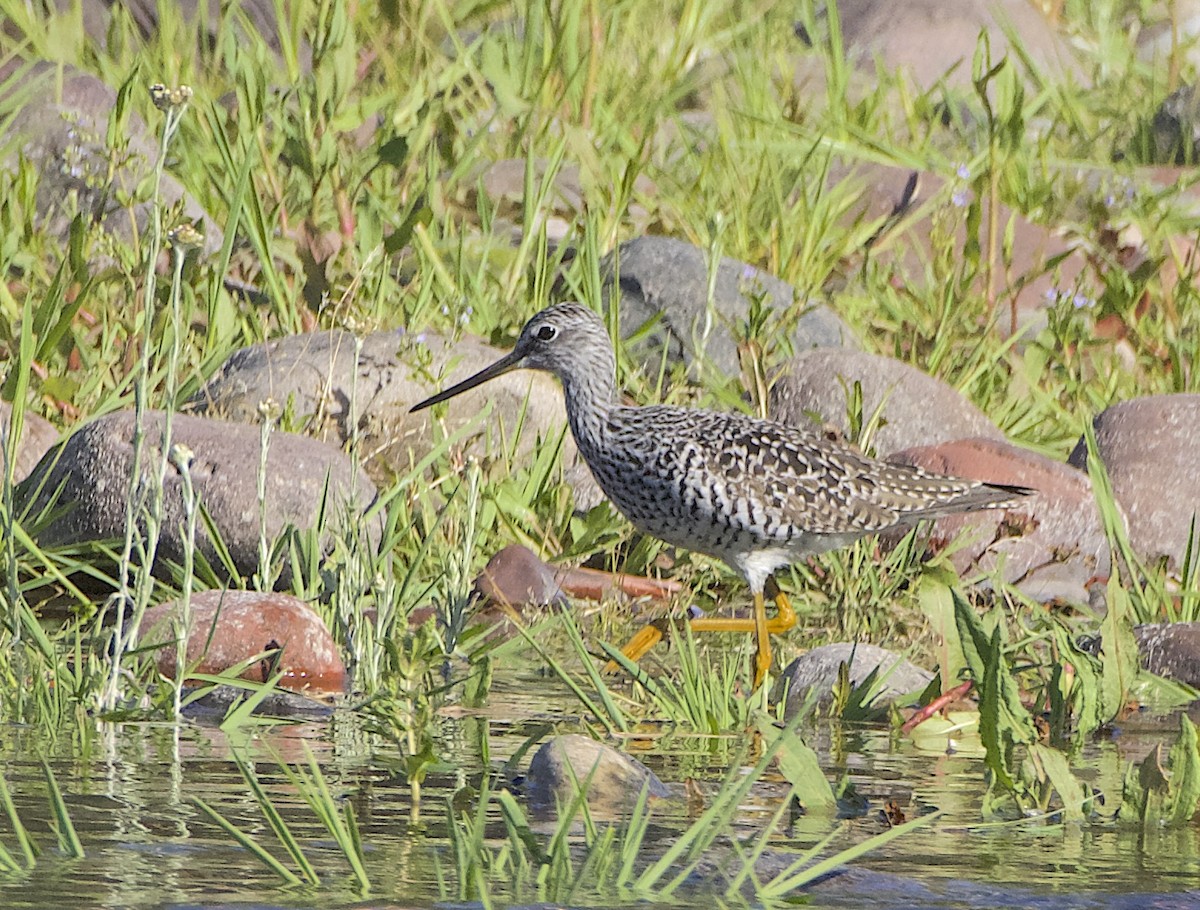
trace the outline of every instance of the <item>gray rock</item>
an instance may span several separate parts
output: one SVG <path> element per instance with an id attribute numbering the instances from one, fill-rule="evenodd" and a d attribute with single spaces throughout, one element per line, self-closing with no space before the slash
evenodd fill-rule
<path id="1" fill-rule="evenodd" d="M 34 47 L 43 32 L 46 18 L 55 16 L 66 21 L 70 30 L 78 23 L 82 28 L 87 47 L 103 51 L 107 49 L 107 34 L 111 20 L 110 3 L 105 0 L 51 0 L 38 5 L 36 14 L 30 16 L 30 20 L 35 23 L 32 35 L 22 28 L 23 23 L 6 15 L 3 19 L 3 28 L 7 38 L 27 41 Z M 0 65 L 0 82 L 4 77 L 4 67 Z"/>
<path id="2" fill-rule="evenodd" d="M 587 805 L 592 813 L 617 814 L 631 810 L 643 789 L 648 788 L 651 798 L 664 798 L 670 796 L 670 792 L 657 776 L 641 763 L 609 746 L 582 735 L 569 734 L 554 737 L 543 744 L 534 756 L 527 772 L 527 796 L 532 807 L 542 810 L 555 808 L 556 803 L 565 807 L 582 788 L 586 788 Z"/>
<path id="3" fill-rule="evenodd" d="M 1147 130 L 1134 141 L 1145 146 L 1133 150 L 1134 155 L 1144 163 L 1194 165 L 1200 161 L 1200 93 L 1195 85 L 1180 86 L 1164 100 L 1155 113 Z"/>
<path id="4" fill-rule="evenodd" d="M 1093 420 L 1099 454 L 1107 470 L 1115 497 L 1127 515 L 1130 543 L 1142 558 L 1153 561 L 1165 556 L 1172 565 L 1181 566 L 1186 550 L 1190 526 L 1200 507 L 1200 482 L 1196 470 L 1197 451 L 1200 447 L 1200 394 L 1185 393 L 1144 397 L 1112 405 Z M 1069 458 L 1070 464 L 1086 470 L 1088 449 L 1082 437 Z"/>
<path id="5" fill-rule="evenodd" d="M 785 717 L 792 717 L 803 705 L 810 690 L 818 689 L 820 701 L 828 701 L 838 678 L 840 666 L 846 663 L 852 685 L 857 685 L 878 667 L 876 704 L 883 704 L 923 690 L 933 678 L 934 674 L 913 664 L 903 657 L 878 646 L 864 643 L 833 643 L 812 649 L 793 660 L 783 672 L 779 685 L 786 688 Z"/>
<path id="6" fill-rule="evenodd" d="M 82 213 L 124 243 L 145 235 L 151 213 L 149 202 L 138 197 L 138 187 L 151 172 L 158 155 L 156 142 L 148 136 L 145 124 L 136 113 L 129 113 L 126 132 L 127 148 L 110 150 L 106 140 L 109 116 L 116 102 L 116 92 L 96 78 L 64 65 L 59 83 L 59 64 L 38 63 L 31 66 L 10 90 L 6 101 L 20 105 L 7 133 L 12 151 L 4 166 L 15 171 L 18 153 L 38 167 L 37 210 L 46 232 L 65 241 L 74 215 Z M 223 233 L 208 214 L 170 174 L 164 174 L 160 194 L 164 208 L 179 207 L 183 220 L 200 223 L 205 236 L 202 249 L 206 255 L 217 252 L 223 242 Z"/>
<path id="7" fill-rule="evenodd" d="M 30 504 L 36 515 L 52 503 L 63 512 L 38 532 L 38 542 L 45 547 L 124 539 L 125 507 L 132 471 L 134 412 L 119 412 L 101 417 L 81 427 L 47 454 L 17 491 L 18 505 Z M 173 424 L 173 445 L 184 445 L 194 453 L 190 474 L 195 491 L 210 514 L 241 575 L 248 576 L 257 571 L 260 528 L 257 482 L 261 438 L 256 427 L 176 414 Z M 277 431 L 270 438 L 266 470 L 266 536 L 271 542 L 288 527 L 311 529 L 317 515 L 327 477 L 329 488 L 327 519 L 331 530 L 363 528 L 374 547 L 382 530 L 378 519 L 363 527 L 361 513 L 375 498 L 376 490 L 369 477 L 336 448 L 307 438 Z M 181 526 L 184 519 L 183 479 L 178 468 L 169 464 L 164 483 L 163 515 L 156 568 L 165 560 L 180 563 L 184 556 Z M 160 460 L 163 412 L 148 412 L 142 466 L 147 475 Z M 219 574 L 222 570 L 214 545 L 201 520 L 197 529 L 197 548 Z"/>
<path id="8" fill-rule="evenodd" d="M 1018 500 L 1008 509 L 997 509 L 938 518 L 933 524 L 930 543 L 935 550 L 956 539 L 960 544 L 950 558 L 961 574 L 978 569 L 989 573 L 1002 565 L 1004 578 L 1034 600 L 1088 603 L 1088 588 L 1098 580 L 1106 579 L 1110 570 L 1110 551 L 1101 518 L 1095 504 L 1089 477 L 1074 468 L 1002 440 L 968 439 L 896 452 L 889 460 L 921 467 L 938 473 L 1032 488 L 1038 492 Z"/>
<path id="9" fill-rule="evenodd" d="M 884 423 L 872 438 L 874 448 L 881 456 L 908 447 L 976 436 L 1002 438 L 1002 432 L 961 393 L 944 382 L 898 360 L 878 355 L 841 349 L 818 349 L 798 354 L 770 391 L 770 412 L 773 419 L 793 426 L 811 428 L 813 422 L 833 426 L 843 434 L 849 433 L 848 400 L 856 382 L 862 386 L 864 420 L 870 419 L 881 406 Z"/>
<path id="10" fill-rule="evenodd" d="M 19 482 L 29 475 L 38 462 L 57 440 L 59 435 L 58 430 L 45 419 L 27 410 L 23 416 L 24 423 L 21 438 L 18 445 L 14 469 L 14 481 Z M 11 404 L 0 400 L 0 476 L 3 476 L 3 459 L 12 410 Z"/>
<path id="11" fill-rule="evenodd" d="M 717 267 L 711 308 L 709 304 L 709 263 L 704 251 L 684 241 L 664 237 L 646 236 L 627 242 L 603 259 L 600 266 L 606 292 L 620 291 L 620 332 L 627 339 L 648 324 L 654 326 L 631 350 L 650 372 L 658 370 L 665 352 L 670 362 L 682 362 L 690 366 L 705 357 L 724 375 L 738 375 L 739 365 L 734 329 L 746 321 L 751 300 L 761 294 L 773 308 L 796 314 L 789 340 L 795 352 L 814 347 L 856 346 L 853 335 L 843 321 L 826 304 L 796 302 L 796 291 L 789 284 L 750 265 L 724 256 Z"/>
<path id="12" fill-rule="evenodd" d="M 243 42 L 261 39 L 277 56 L 283 52 L 274 0 L 238 0 L 236 5 L 202 2 L 198 0 L 170 0 L 171 15 L 184 20 L 186 33 L 197 38 L 196 49 L 202 58 L 209 57 L 223 28 L 236 28 Z M 133 21 L 146 38 L 151 38 L 159 31 L 162 0 L 122 0 Z M 307 41 L 302 39 L 298 47 L 299 62 L 303 71 L 308 72 L 311 66 L 311 49 Z M 206 13 L 205 20 L 200 20 L 201 10 Z M 251 28 L 248 35 L 244 30 L 245 24 Z M 283 7 L 286 11 L 292 3 L 284 3 Z"/>
<path id="13" fill-rule="evenodd" d="M 269 693 L 256 704 L 251 713 L 257 716 L 284 718 L 304 722 L 331 720 L 336 710 L 330 700 L 318 700 L 306 694 L 278 689 Z M 198 722 L 220 723 L 228 717 L 231 709 L 245 701 L 250 693 L 245 689 L 232 685 L 218 685 L 211 688 L 205 687 L 204 693 L 196 697 L 197 688 L 185 687 L 183 715 Z"/>
<path id="14" fill-rule="evenodd" d="M 504 354 L 476 339 L 465 338 L 450 344 L 431 333 L 379 332 L 365 336 L 356 358 L 356 338 L 349 333 L 334 331 L 292 336 L 236 350 L 186 407 L 193 412 L 244 422 L 258 422 L 260 403 L 272 398 L 306 434 L 344 447 L 357 430 L 361 452 L 369 471 L 383 484 L 407 472 L 433 449 L 435 436 L 431 410 L 410 414 L 410 406 L 435 391 L 467 377 Z M 519 453 L 527 454 L 564 436 L 563 463 L 580 509 L 593 506 L 603 498 L 567 431 L 561 388 L 550 376 L 525 370 L 503 376 L 446 403 L 445 431 L 450 434 L 470 424 L 475 429 L 458 444 L 461 451 L 497 454 L 516 442 Z"/>
<path id="15" fill-rule="evenodd" d="M 469 211 L 478 211 L 479 202 L 476 189 L 491 203 L 493 233 L 505 231 L 515 245 L 528 233 L 543 227 L 551 244 L 559 244 L 571 237 L 576 221 L 586 213 L 591 189 L 603 178 L 574 164 L 562 164 L 551 176 L 548 161 L 537 157 L 532 163 L 535 185 L 546 187 L 545 197 L 532 223 L 526 223 L 525 190 L 526 158 L 502 159 L 481 164 L 465 179 L 466 196 L 463 204 Z M 634 231 L 645 230 L 652 220 L 651 214 L 640 200 L 651 199 L 658 193 L 655 184 L 646 175 L 638 175 L 634 180 L 633 195 L 623 214 Z"/>
<path id="16" fill-rule="evenodd" d="M 1158 17 L 1136 32 L 1135 41 L 1139 58 L 1150 64 L 1159 72 L 1167 72 L 1169 67 L 1197 70 L 1200 66 L 1200 3 L 1195 0 L 1173 0 L 1166 7 L 1157 6 L 1144 9 L 1143 14 Z"/>
<path id="17" fill-rule="evenodd" d="M 1134 635 L 1139 647 L 1141 666 L 1151 673 L 1180 682 L 1195 688 L 1200 688 L 1200 622 L 1179 622 L 1144 624 L 1134 627 Z"/>

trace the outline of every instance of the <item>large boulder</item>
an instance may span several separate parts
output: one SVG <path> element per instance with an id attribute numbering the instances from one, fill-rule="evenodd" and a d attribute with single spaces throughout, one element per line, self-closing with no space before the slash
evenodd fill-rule
<path id="1" fill-rule="evenodd" d="M 1041 601 L 1089 602 L 1089 588 L 1110 573 L 1110 550 L 1103 523 L 1095 503 L 1089 476 L 1075 468 L 1001 440 L 976 438 L 910 449 L 896 453 L 888 459 L 939 473 L 1031 488 L 1036 492 L 1014 501 L 1012 507 L 945 516 L 932 523 L 931 545 L 938 548 L 951 541 L 960 541 L 950 557 L 959 572 L 1001 570 L 1003 578 L 1028 596 Z"/>
<path id="2" fill-rule="evenodd" d="M 107 139 L 108 119 L 116 103 L 116 91 L 93 76 L 66 65 L 38 62 L 20 72 L 8 89 L 9 102 L 17 101 L 18 109 L 6 131 L 10 153 L 3 166 L 15 171 L 20 156 L 35 165 L 39 175 L 36 202 L 38 214 L 47 233 L 65 241 L 74 217 L 79 213 L 125 244 L 145 235 L 151 221 L 151 203 L 140 187 L 151 174 L 158 157 L 157 143 L 136 111 L 128 114 L 122 148 L 110 148 Z M 207 255 L 218 251 L 223 243 L 223 233 L 206 211 L 170 173 L 163 174 L 160 190 L 161 203 L 167 208 L 177 207 L 185 220 L 200 224 L 204 237 L 201 248 Z"/>
<path id="3" fill-rule="evenodd" d="M 644 788 L 652 798 L 665 798 L 671 793 L 658 777 L 641 763 L 608 745 L 578 734 L 555 736 L 545 742 L 534 755 L 527 773 L 527 794 L 532 807 L 543 811 L 560 806 L 565 809 L 580 791 L 585 793 L 589 811 L 603 815 L 617 814 L 631 811 Z"/>
<path id="4" fill-rule="evenodd" d="M 1196 470 L 1197 451 L 1200 446 L 1200 394 L 1182 393 L 1144 397 L 1114 404 L 1095 417 L 1093 423 L 1099 455 L 1108 474 L 1115 497 L 1127 516 L 1130 542 L 1137 554 L 1150 561 L 1166 558 L 1171 565 L 1182 566 L 1190 530 L 1200 508 L 1200 482 Z M 1086 440 L 1081 437 L 1069 459 L 1072 465 L 1086 470 L 1088 455 Z"/>
<path id="5" fill-rule="evenodd" d="M 797 351 L 822 346 L 857 345 L 851 330 L 825 303 L 797 300 L 798 293 L 790 284 L 755 267 L 727 256 L 712 264 L 704 251 L 685 241 L 665 237 L 647 236 L 629 241 L 604 258 L 600 266 L 608 300 L 610 291 L 620 295 L 620 330 L 623 337 L 638 336 L 631 353 L 651 372 L 658 371 L 665 356 L 669 362 L 691 365 L 705 358 L 721 373 L 735 377 L 739 370 L 735 328 L 747 322 L 751 301 L 758 296 L 777 311 L 787 311 L 791 345 Z M 709 302 L 710 272 L 715 266 L 712 295 Z"/>
<path id="6" fill-rule="evenodd" d="M 1028 55 L 1034 63 L 1052 72 L 1082 74 L 1066 42 L 1059 37 L 1043 13 L 1027 0 L 958 0 L 949 4 L 939 0 L 837 0 L 843 40 L 852 58 L 873 73 L 880 62 L 889 70 L 904 70 L 920 88 L 930 88 L 942 81 L 969 89 L 972 77 L 972 61 L 982 33 L 987 33 L 993 64 L 1007 53 L 1014 64 L 1020 65 L 1020 58 L 1010 50 L 1010 35 L 1015 37 L 1023 55 Z"/>
<path id="7" fill-rule="evenodd" d="M 902 656 L 875 645 L 864 643 L 843 642 L 816 647 L 799 656 L 786 667 L 778 684 L 780 692 L 786 691 L 784 718 L 793 718 L 806 702 L 812 690 L 817 690 L 817 702 L 827 703 L 831 700 L 833 687 L 837 684 L 841 666 L 845 663 L 851 686 L 859 686 L 872 672 L 876 673 L 876 689 L 872 703 L 882 705 L 919 693 L 932 681 L 934 674 L 912 663 Z"/>
<path id="8" fill-rule="evenodd" d="M 49 421 L 27 410 L 23 415 L 23 425 L 21 437 L 17 446 L 14 470 L 14 479 L 17 483 L 26 478 L 44 455 L 58 439 L 58 431 Z M 2 474 L 5 446 L 10 425 L 12 410 L 11 404 L 0 400 L 0 474 Z"/>
<path id="9" fill-rule="evenodd" d="M 849 432 L 848 399 L 856 383 L 862 387 L 862 419 L 869 420 L 880 410 L 883 420 L 871 443 L 881 456 L 912 446 L 938 443 L 954 439 L 979 436 L 1002 438 L 1002 432 L 963 395 L 946 383 L 896 359 L 859 351 L 823 348 L 799 353 L 770 390 L 771 418 L 793 426 L 812 428 L 813 421 L 837 428 L 843 435 Z"/>
<path id="10" fill-rule="evenodd" d="M 249 576 L 258 570 L 260 537 L 273 541 L 288 528 L 313 529 L 328 486 L 325 547 L 332 546 L 331 532 L 364 532 L 369 546 L 377 545 L 383 524 L 379 518 L 364 524 L 361 513 L 376 499 L 376 488 L 367 475 L 336 448 L 309 438 L 281 432 L 271 435 L 265 461 L 265 514 L 260 517 L 257 484 L 262 457 L 259 430 L 253 426 L 175 414 L 170 442 L 178 457 L 185 446 L 193 455 L 188 472 L 197 497 L 211 518 L 240 575 Z M 50 509 L 51 520 L 36 533 L 41 546 L 59 546 L 121 540 L 125 537 L 127 503 L 134 466 L 134 412 L 109 413 L 81 427 L 48 453 L 17 490 L 18 506 L 29 506 L 35 516 Z M 168 462 L 163 483 L 163 504 L 156 568 L 165 560 L 178 564 L 184 559 L 185 485 L 177 457 Z M 148 479 L 160 463 L 165 414 L 154 410 L 146 413 L 141 472 Z M 201 520 L 197 526 L 196 549 L 218 572 L 222 571 L 216 545 Z M 139 516 L 139 534 L 145 534 L 144 518 Z"/>
<path id="11" fill-rule="evenodd" d="M 243 348 L 234 352 L 187 406 L 191 411 L 243 422 L 258 422 L 262 403 L 273 399 L 304 433 L 345 447 L 356 435 L 369 471 L 383 483 L 410 471 L 435 447 L 434 414 L 428 409 L 412 415 L 410 407 L 436 390 L 454 384 L 505 353 L 470 337 L 451 343 L 431 333 L 409 333 L 399 330 L 372 333 L 359 339 L 347 332 L 327 331 L 297 335 Z M 444 432 L 468 431 L 456 446 L 460 452 L 499 455 L 511 446 L 524 455 L 563 438 L 563 463 L 580 507 L 589 507 L 602 497 L 569 436 L 561 389 L 548 374 L 518 370 L 450 400 L 445 406 Z"/>

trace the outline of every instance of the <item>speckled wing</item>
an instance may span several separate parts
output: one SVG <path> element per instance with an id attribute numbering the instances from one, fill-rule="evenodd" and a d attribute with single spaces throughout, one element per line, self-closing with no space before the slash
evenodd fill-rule
<path id="1" fill-rule="evenodd" d="M 931 474 L 920 469 L 871 459 L 853 449 L 811 432 L 741 415 L 664 408 L 686 425 L 686 447 L 700 456 L 702 471 L 693 463 L 688 467 L 696 482 L 701 474 L 720 491 L 719 500 L 747 503 L 753 523 L 773 537 L 787 536 L 787 528 L 806 535 L 861 535 L 950 513 L 980 509 L 1002 504 L 1026 491 Z M 679 431 L 660 413 L 655 423 L 658 433 L 642 438 L 662 441 L 663 432 Z"/>

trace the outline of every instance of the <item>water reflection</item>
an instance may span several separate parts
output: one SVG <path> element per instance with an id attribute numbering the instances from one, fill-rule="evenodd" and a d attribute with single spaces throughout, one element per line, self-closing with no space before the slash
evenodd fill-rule
<path id="1" fill-rule="evenodd" d="M 43 851 L 31 874 L 0 880 L 0 907 L 296 907 L 445 905 L 453 895 L 454 859 L 447 843 L 446 804 L 455 792 L 494 772 L 553 723 L 577 714 L 576 702 L 546 679 L 497 678 L 486 711 L 448 711 L 439 716 L 434 748 L 442 760 L 425 781 L 423 805 L 415 812 L 397 751 L 366 732 L 354 712 L 339 712 L 327 721 L 259 727 L 231 738 L 214 725 L 112 724 L 89 736 L 61 735 L 52 741 L 28 728 L 0 727 L 0 762 L 17 810 Z M 1189 828 L 1143 831 L 1105 817 L 1087 825 L 980 825 L 982 760 L 970 754 L 932 754 L 879 728 L 850 730 L 825 722 L 806 732 L 832 781 L 845 777 L 866 809 L 843 822 L 794 814 L 772 842 L 780 863 L 791 862 L 787 850 L 809 847 L 841 823 L 833 849 L 846 847 L 884 829 L 879 808 L 891 799 L 911 818 L 938 807 L 944 822 L 912 832 L 811 889 L 813 907 L 1046 908 L 1200 908 L 1200 830 Z M 740 737 L 699 737 L 651 726 L 628 747 L 680 793 L 680 801 L 660 808 L 655 826 L 664 841 L 690 821 L 684 782 L 701 793 L 715 789 L 741 745 Z M 320 892 L 291 892 L 202 812 L 193 800 L 200 797 L 235 825 L 281 856 L 254 798 L 229 756 L 234 747 L 253 757 L 258 777 L 323 878 Z M 304 762 L 314 754 L 336 795 L 351 800 L 367 850 L 368 871 L 381 904 L 357 896 L 343 857 L 276 762 Z M 1127 725 L 1120 738 L 1091 745 L 1076 768 L 1099 791 L 1116 795 L 1128 760 L 1148 751 L 1171 727 Z M 42 765 L 43 756 L 56 775 L 87 856 L 70 860 L 56 849 Z M 768 776 L 740 807 L 739 832 L 752 838 L 775 812 L 787 787 Z M 702 881 L 680 894 L 678 906 L 712 907 Z M 0 839 L 12 849 L 11 832 L 4 827 Z"/>

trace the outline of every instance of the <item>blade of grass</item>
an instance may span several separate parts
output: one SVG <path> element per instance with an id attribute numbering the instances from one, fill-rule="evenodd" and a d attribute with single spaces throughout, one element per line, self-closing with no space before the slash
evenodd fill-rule
<path id="1" fill-rule="evenodd" d="M 319 877 L 309 861 L 300 845 L 275 806 L 263 788 L 252 767 L 240 753 L 234 752 L 232 758 L 247 784 L 255 801 L 258 805 L 269 825 L 285 850 L 299 869 L 302 877 L 311 884 L 316 885 L 320 883 Z"/>
<path id="2" fill-rule="evenodd" d="M 226 819 L 199 797 L 192 797 L 193 802 L 240 845 L 262 862 L 265 866 L 279 876 L 286 884 L 294 886 L 302 886 L 304 882 L 247 834 Z"/>
<path id="3" fill-rule="evenodd" d="M 60 848 L 69 858 L 84 858 L 85 852 L 76 832 L 57 781 L 48 763 L 43 760 L 42 764 L 47 784 L 52 816 L 51 824 L 58 838 Z"/>
<path id="4" fill-rule="evenodd" d="M 4 811 L 14 832 L 24 859 L 24 869 L 33 868 L 37 858 L 38 850 L 29 833 L 16 811 L 9 788 L 4 777 L 0 774 L 0 801 L 3 805 Z"/>

